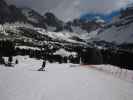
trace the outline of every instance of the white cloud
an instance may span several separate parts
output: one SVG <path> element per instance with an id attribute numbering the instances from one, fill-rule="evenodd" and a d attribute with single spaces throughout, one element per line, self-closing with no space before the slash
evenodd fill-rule
<path id="1" fill-rule="evenodd" d="M 14 4 L 14 3 L 18 5 L 19 6 L 28 6 L 33 8 L 42 13 L 43 13 L 49 10 L 53 12 L 60 18 L 66 21 L 67 20 L 73 19 L 74 18 L 80 16 L 81 13 L 86 12 L 93 12 L 108 13 L 112 12 L 112 11 L 120 9 L 122 7 L 123 7 L 129 3 L 133 2 L 133 0 L 6 0 L 9 2 Z"/>

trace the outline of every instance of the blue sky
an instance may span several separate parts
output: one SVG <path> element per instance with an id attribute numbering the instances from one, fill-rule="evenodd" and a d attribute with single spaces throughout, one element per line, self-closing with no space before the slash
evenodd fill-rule
<path id="1" fill-rule="evenodd" d="M 98 17 L 99 17 L 104 20 L 108 22 L 110 22 L 114 16 L 116 16 L 120 14 L 120 13 L 119 9 L 118 11 L 114 11 L 110 13 L 102 14 L 104 13 L 96 13 L 90 12 L 92 13 L 87 12 L 80 15 L 80 19 L 86 21 L 95 20 L 97 16 Z"/>
<path id="2" fill-rule="evenodd" d="M 111 11 L 115 11 L 121 8 L 126 6 L 128 4 L 132 2 L 133 2 L 133 0 L 5 0 L 7 1 L 11 4 L 15 4 L 20 7 L 21 6 L 27 6 L 33 8 L 39 12 L 43 14 L 44 13 L 48 11 L 50 11 L 56 14 L 56 16 L 65 21 L 71 20 L 75 18 L 80 16 L 81 14 L 86 12 L 89 13 L 87 12 L 93 13 L 91 12 L 96 13 L 102 13 L 107 14 L 113 12 Z"/>

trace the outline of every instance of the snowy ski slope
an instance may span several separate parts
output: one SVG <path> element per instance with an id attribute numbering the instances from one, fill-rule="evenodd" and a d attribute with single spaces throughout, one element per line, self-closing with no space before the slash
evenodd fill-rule
<path id="1" fill-rule="evenodd" d="M 41 72 L 37 71 L 36 70 L 41 67 L 42 61 L 40 60 L 32 59 L 26 56 L 25 57 L 17 56 L 17 60 L 18 58 L 20 63 L 13 68 L 5 67 L 0 65 L 0 100 L 132 100 L 133 96 L 133 86 L 132 82 L 126 81 L 118 78 L 111 75 L 98 70 L 91 68 L 80 67 L 76 64 L 74 68 L 69 66 L 73 64 L 60 64 L 56 63 L 52 64 L 47 63 L 46 67 L 47 65 L 46 71 Z"/>

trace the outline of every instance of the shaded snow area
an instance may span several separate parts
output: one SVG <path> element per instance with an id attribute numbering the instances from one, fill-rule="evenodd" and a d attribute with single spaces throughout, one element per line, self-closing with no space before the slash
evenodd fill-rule
<path id="1" fill-rule="evenodd" d="M 24 57 L 18 56 L 15 59 L 17 58 L 19 60 L 19 64 L 14 66 L 15 67 L 11 68 L 0 65 L 0 99 L 3 100 L 132 100 L 133 96 L 133 91 L 132 93 L 133 87 L 133 83 L 114 76 L 115 75 L 108 74 L 101 70 L 98 70 L 94 68 L 87 66 L 82 66 L 70 64 L 60 64 L 56 63 L 52 64 L 48 63 L 46 65 L 46 71 L 36 71 L 42 64 L 42 60 L 40 60 L 32 59 L 27 56 Z M 101 66 L 96 66 L 102 68 L 103 68 L 104 65 L 99 65 Z"/>

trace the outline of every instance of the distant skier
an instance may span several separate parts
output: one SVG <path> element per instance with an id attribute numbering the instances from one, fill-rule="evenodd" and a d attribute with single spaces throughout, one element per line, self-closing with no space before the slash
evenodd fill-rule
<path id="1" fill-rule="evenodd" d="M 19 63 L 17 59 L 16 58 L 15 64 L 18 64 Z"/>
<path id="2" fill-rule="evenodd" d="M 44 59 L 43 62 L 42 67 L 37 71 L 45 71 L 46 63 L 46 61 Z"/>
<path id="3" fill-rule="evenodd" d="M 45 70 L 46 62 L 44 59 L 42 66 L 43 70 L 44 68 Z"/>
<path id="4" fill-rule="evenodd" d="M 8 66 L 9 66 L 13 67 L 12 63 L 13 59 L 13 58 L 14 57 L 10 56 L 8 58 Z"/>

